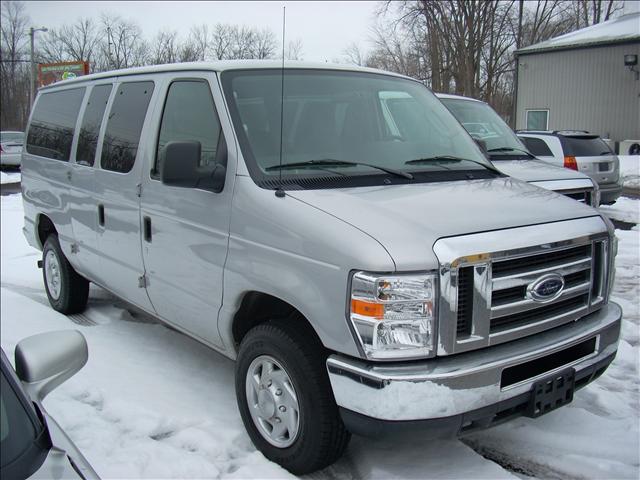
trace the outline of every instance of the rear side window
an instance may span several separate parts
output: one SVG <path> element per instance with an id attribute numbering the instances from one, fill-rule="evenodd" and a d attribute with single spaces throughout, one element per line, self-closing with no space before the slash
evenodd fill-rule
<path id="1" fill-rule="evenodd" d="M 27 137 L 27 152 L 38 156 L 65 161 L 69 160 L 76 122 L 85 91 L 83 88 L 41 94 L 38 99 L 32 117 Z"/>
<path id="2" fill-rule="evenodd" d="M 105 109 L 112 89 L 112 84 L 95 86 L 92 90 L 85 110 L 79 135 L 76 157 L 76 162 L 84 165 L 93 166 L 96 152 L 98 137 Z"/>
<path id="3" fill-rule="evenodd" d="M 101 155 L 101 165 L 102 169 L 123 173 L 129 172 L 133 167 L 137 153 L 140 136 L 154 87 L 153 82 L 132 82 L 119 85 L 110 112 Z"/>
<path id="4" fill-rule="evenodd" d="M 525 144 L 528 149 L 533 155 L 538 156 L 554 156 L 545 141 L 541 139 L 528 137 L 521 137 L 521 139 Z"/>
<path id="5" fill-rule="evenodd" d="M 198 141 L 201 145 L 201 153 L 200 166 L 213 165 L 215 162 L 221 128 L 208 83 L 201 81 L 177 81 L 172 83 L 169 89 L 164 109 L 158 142 L 154 175 L 157 175 L 158 168 L 163 160 L 167 143 L 174 141 Z"/>
<path id="6" fill-rule="evenodd" d="M 612 153 L 611 150 L 605 142 L 597 136 L 578 136 L 574 137 L 562 136 L 561 139 L 565 155 L 578 157 L 583 156 L 595 156 L 608 155 Z"/>

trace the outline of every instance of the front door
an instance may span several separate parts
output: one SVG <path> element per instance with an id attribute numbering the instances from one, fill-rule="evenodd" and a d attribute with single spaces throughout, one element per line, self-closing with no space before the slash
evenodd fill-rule
<path id="1" fill-rule="evenodd" d="M 223 347 L 217 327 L 217 317 L 222 301 L 223 271 L 228 243 L 233 174 L 229 173 L 223 191 L 216 193 L 202 189 L 167 186 L 160 181 L 159 169 L 167 143 L 174 141 L 198 141 L 201 145 L 201 166 L 222 163 L 226 166 L 227 152 L 225 138 L 217 112 L 216 101 L 221 106 L 221 97 L 215 73 L 194 72 L 187 77 L 168 78 L 164 86 L 164 108 L 156 126 L 155 158 L 149 171 L 143 173 L 144 179 L 141 202 L 141 222 L 146 230 L 141 244 L 148 279 L 147 292 L 158 315 L 166 321 L 216 347 Z"/>

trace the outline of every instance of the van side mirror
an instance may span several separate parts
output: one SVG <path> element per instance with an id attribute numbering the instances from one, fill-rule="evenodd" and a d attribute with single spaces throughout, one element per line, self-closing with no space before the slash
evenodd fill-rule
<path id="1" fill-rule="evenodd" d="M 485 156 L 489 155 L 488 154 L 487 148 L 487 144 L 485 140 L 475 137 L 473 137 L 474 140 L 480 148 Z"/>
<path id="2" fill-rule="evenodd" d="M 86 363 L 88 359 L 88 350 L 86 340 L 80 332 L 72 330 L 41 333 L 24 339 L 17 344 L 15 351 L 15 364 L 16 374 L 22 382 L 29 396 L 34 400 L 40 402 L 54 389 L 78 372 Z"/>
<path id="3" fill-rule="evenodd" d="M 164 160 L 160 166 L 160 175 L 162 183 L 171 186 L 189 188 L 200 188 L 217 193 L 221 192 L 224 186 L 226 175 L 226 169 L 224 165 L 218 163 L 205 166 L 199 166 L 201 155 L 201 143 L 197 141 L 174 141 L 166 144 Z"/>

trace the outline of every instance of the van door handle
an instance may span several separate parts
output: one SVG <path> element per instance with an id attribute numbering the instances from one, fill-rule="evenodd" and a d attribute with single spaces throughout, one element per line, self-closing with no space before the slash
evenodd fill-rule
<path id="1" fill-rule="evenodd" d="M 71 170 L 68 170 L 67 173 L 67 178 L 70 182 L 72 178 L 72 174 Z"/>
<path id="2" fill-rule="evenodd" d="M 153 242 L 152 241 L 152 233 L 151 218 L 148 216 L 144 216 L 143 219 L 143 230 L 144 240 L 149 243 Z"/>
<path id="3" fill-rule="evenodd" d="M 105 216 L 104 205 L 100 204 L 98 206 L 98 221 L 99 225 L 104 227 L 105 223 Z"/>

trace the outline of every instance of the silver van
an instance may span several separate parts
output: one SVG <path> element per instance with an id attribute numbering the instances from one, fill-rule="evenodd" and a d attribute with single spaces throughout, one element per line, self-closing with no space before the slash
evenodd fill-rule
<path id="1" fill-rule="evenodd" d="M 460 122 L 473 138 L 481 142 L 485 148 L 488 157 L 501 172 L 540 187 L 553 190 L 594 207 L 599 207 L 599 186 L 586 174 L 560 166 L 552 165 L 537 158 L 522 142 L 514 132 L 486 102 L 463 96 L 437 93 L 436 95 Z"/>
<path id="2" fill-rule="evenodd" d="M 502 174 L 485 157 L 480 148 L 442 103 L 420 82 L 389 72 L 323 64 L 259 62 L 175 64 L 101 73 L 62 82 L 40 90 L 29 123 L 23 162 L 24 233 L 31 244 L 41 249 L 44 284 L 51 306 L 62 314 L 81 311 L 86 305 L 90 281 L 236 361 L 235 387 L 240 413 L 251 440 L 267 457 L 299 475 L 332 464 L 346 449 L 351 433 L 375 435 L 416 425 L 436 435 L 458 435 L 521 415 L 536 417 L 572 401 L 574 392 L 602 374 L 616 355 L 622 310 L 609 300 L 617 245 L 611 223 L 591 207 Z M 392 112 L 393 128 L 382 108 L 382 99 L 393 93 L 407 94 L 413 99 Z"/>

